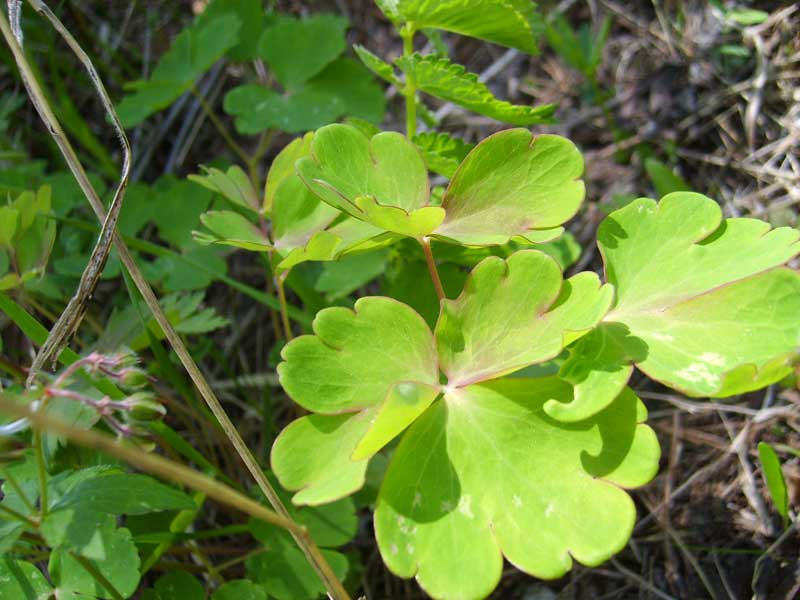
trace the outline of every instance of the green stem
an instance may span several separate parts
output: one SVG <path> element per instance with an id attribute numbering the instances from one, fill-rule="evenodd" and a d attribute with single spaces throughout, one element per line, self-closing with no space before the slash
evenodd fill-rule
<path id="1" fill-rule="evenodd" d="M 40 520 L 44 520 L 47 515 L 48 509 L 47 482 L 47 474 L 42 444 L 41 432 L 35 429 L 32 440 L 37 468 L 37 474 L 40 491 Z"/>
<path id="2" fill-rule="evenodd" d="M 124 598 L 107 578 L 96 568 L 94 564 L 85 557 L 73 552 L 68 553 L 104 588 L 114 600 L 124 600 Z"/>
<path id="3" fill-rule="evenodd" d="M 440 277 L 439 276 L 437 267 L 431 250 L 430 241 L 427 237 L 424 237 L 419 240 L 424 252 L 429 272 L 439 300 L 445 299 L 445 295 Z"/>
<path id="4" fill-rule="evenodd" d="M 213 110 L 213 108 L 203 96 L 196 88 L 192 87 L 191 91 L 200 104 L 201 108 L 206 116 L 233 152 L 237 154 L 239 158 L 243 161 L 245 165 L 249 164 L 251 158 L 248 154 L 232 137 L 225 126 Z"/>
<path id="5" fill-rule="evenodd" d="M 0 504 L 0 511 L 7 513 L 8 515 L 17 520 L 25 523 L 31 528 L 35 529 L 39 526 L 35 522 L 21 513 L 9 507 L 4 504 Z"/>
<path id="6" fill-rule="evenodd" d="M 410 70 L 406 77 L 406 82 L 404 92 L 406 108 L 406 134 L 409 139 L 416 134 L 417 117 L 416 116 L 416 84 L 414 71 Z M 414 52 L 413 39 L 416 31 L 413 23 L 406 23 L 400 32 L 403 42 L 403 56 L 408 57 Z"/>
<path id="7" fill-rule="evenodd" d="M 291 341 L 294 338 L 288 316 L 286 295 L 285 294 L 285 281 L 290 271 L 285 271 L 276 276 L 276 282 L 279 300 L 281 305 L 281 318 L 285 335 L 287 342 Z"/>
<path id="8" fill-rule="evenodd" d="M 37 512 L 35 508 L 28 498 L 16 479 L 11 472 L 4 468 L 0 468 L 0 474 L 4 480 L 8 482 L 20 498 L 23 503 L 32 515 Z"/>

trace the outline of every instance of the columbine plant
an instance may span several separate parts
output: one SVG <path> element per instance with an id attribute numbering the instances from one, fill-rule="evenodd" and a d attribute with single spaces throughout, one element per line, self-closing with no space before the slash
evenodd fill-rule
<path id="1" fill-rule="evenodd" d="M 280 278 L 300 261 L 333 259 L 411 238 L 422 247 L 441 308 L 433 331 L 413 308 L 389 297 L 361 297 L 353 308 L 331 307 L 317 313 L 312 332 L 286 344 L 277 372 L 289 397 L 311 413 L 292 422 L 274 443 L 271 468 L 298 505 L 320 505 L 351 495 L 363 486 L 373 457 L 382 452 L 390 458 L 382 482 L 375 509 L 375 531 L 382 558 L 396 575 L 415 578 L 435 598 L 479 598 L 490 594 L 499 581 L 504 557 L 521 570 L 541 578 L 558 578 L 570 570 L 573 560 L 597 566 L 626 545 L 637 514 L 627 490 L 646 484 L 656 474 L 661 451 L 642 402 L 627 385 L 635 366 L 652 379 L 690 396 L 728 397 L 761 388 L 790 374 L 800 338 L 800 275 L 783 265 L 800 253 L 799 232 L 748 218 L 725 219 L 717 202 L 690 191 L 670 194 L 658 201 L 640 198 L 608 216 L 599 228 L 597 244 L 604 261 L 604 278 L 588 271 L 565 279 L 557 262 L 536 246 L 559 237 L 584 200 L 583 160 L 576 146 L 563 137 L 510 128 L 472 146 L 441 133 L 416 134 L 419 90 L 515 125 L 530 125 L 548 119 L 553 107 L 518 107 L 494 98 L 476 77 L 444 58 L 414 54 L 412 37 L 420 27 L 436 27 L 534 52 L 531 40 L 541 24 L 527 2 L 378 1 L 404 38 L 404 55 L 391 66 L 361 47 L 359 57 L 376 73 L 399 88 L 407 99 L 407 136 L 341 124 L 329 125 L 291 143 L 275 160 L 268 175 L 264 200 L 259 204 L 243 173 L 216 173 L 218 189 L 246 210 L 206 213 L 198 239 L 269 253 L 273 270 Z M 476 265 L 456 298 L 446 298 L 434 252 L 445 244 L 473 247 L 509 246 L 510 241 L 525 248 L 504 258 L 491 256 Z M 429 170 L 451 180 L 442 195 L 431 193 Z"/>

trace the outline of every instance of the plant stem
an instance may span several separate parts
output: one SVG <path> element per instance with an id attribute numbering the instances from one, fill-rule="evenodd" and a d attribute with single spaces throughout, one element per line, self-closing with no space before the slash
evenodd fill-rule
<path id="1" fill-rule="evenodd" d="M 74 559 L 104 588 L 114 600 L 124 600 L 124 597 L 120 594 L 109 580 L 97 569 L 93 563 L 85 557 L 71 551 L 68 554 Z"/>
<path id="2" fill-rule="evenodd" d="M 249 166 L 251 159 L 250 155 L 236 142 L 230 134 L 225 126 L 213 110 L 213 108 L 199 91 L 193 86 L 190 91 L 198 101 L 203 112 L 215 128 L 232 151 L 242 160 L 244 164 Z"/>
<path id="3" fill-rule="evenodd" d="M 439 300 L 445 299 L 445 295 L 432 252 L 429 238 L 424 237 L 419 240 L 424 252 L 429 272 Z"/>
<path id="4" fill-rule="evenodd" d="M 406 134 L 409 139 L 416 134 L 417 117 L 416 116 L 416 84 L 414 71 L 410 70 L 406 77 L 406 82 L 404 91 L 406 112 Z M 416 31 L 413 23 L 406 23 L 401 30 L 400 34 L 403 40 L 403 56 L 409 56 L 414 52 L 413 42 L 414 35 Z"/>
<path id="5" fill-rule="evenodd" d="M 40 491 L 40 519 L 43 520 L 47 516 L 48 508 L 47 483 L 47 474 L 42 445 L 41 435 L 39 431 L 34 431 L 32 440 L 37 468 L 37 474 Z"/>
<path id="6" fill-rule="evenodd" d="M 0 511 L 6 513 L 13 518 L 19 521 L 26 523 L 31 528 L 35 529 L 39 526 L 35 522 L 21 513 L 9 507 L 4 504 L 0 504 Z"/>
<path id="7" fill-rule="evenodd" d="M 285 292 L 285 281 L 289 272 L 286 271 L 276 276 L 276 282 L 279 300 L 281 304 L 281 318 L 287 343 L 294 338 L 288 316 L 287 308 L 287 304 Z"/>
<path id="8" fill-rule="evenodd" d="M 32 504 L 14 476 L 6 468 L 0 468 L 0 474 L 3 480 L 8 482 L 31 513 L 32 514 L 37 512 L 35 508 Z"/>
<path id="9" fill-rule="evenodd" d="M 186 370 L 259 487 L 281 518 L 299 531 L 290 529 L 294 539 L 334 600 L 349 600 L 349 596 L 309 534 L 292 520 L 286 508 L 245 442 L 235 427 L 183 342 L 161 307 L 152 289 L 139 268 L 119 232 L 115 230 L 113 240 L 119 257 Z M 0 10 L 0 32 L 11 50 L 14 59 L 32 102 L 60 150 L 64 158 L 96 215 L 103 222 L 106 218 L 105 206 L 93 186 L 76 153 L 48 102 L 47 97 L 38 82 L 20 44 L 14 34 L 4 12 Z M 252 502 L 260 509 L 272 515 L 272 511 Z M 28 0 L 37 8 L 43 5 L 35 0 Z M 127 156 L 129 144 L 123 143 L 123 149 Z M 118 122 L 112 106 L 110 116 Z M 124 132 L 120 130 L 120 135 L 125 141 Z M 9 407 L 6 402 L 2 401 L 3 406 Z"/>

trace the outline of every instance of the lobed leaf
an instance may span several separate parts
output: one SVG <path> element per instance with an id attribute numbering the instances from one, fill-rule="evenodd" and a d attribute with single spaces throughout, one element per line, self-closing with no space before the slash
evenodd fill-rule
<path id="1" fill-rule="evenodd" d="M 414 136 L 412 140 L 421 151 L 427 165 L 428 169 L 446 177 L 452 179 L 458 167 L 475 145 L 443 132 L 425 132 Z"/>
<path id="2" fill-rule="evenodd" d="M 379 495 L 375 515 L 376 536 L 383 559 L 392 572 L 402 577 L 414 577 L 432 597 L 447 599 L 487 597 L 500 580 L 503 555 L 519 569 L 539 578 L 556 579 L 571 569 L 573 559 L 590 566 L 598 565 L 625 546 L 636 518 L 635 505 L 624 489 L 643 485 L 656 474 L 660 451 L 654 431 L 641 424 L 646 418 L 645 406 L 627 389 L 606 410 L 587 421 L 568 425 L 546 417 L 542 406 L 550 399 L 567 400 L 571 386 L 552 377 L 536 379 L 504 379 L 451 391 L 412 425 L 394 454 Z M 458 548 L 457 552 L 442 552 L 442 548 Z"/>
<path id="3" fill-rule="evenodd" d="M 225 171 L 211 167 L 200 166 L 204 174 L 189 174 L 188 179 L 222 195 L 233 204 L 257 213 L 261 211 L 258 195 L 246 173 L 239 167 L 235 165 L 230 167 Z"/>
<path id="4" fill-rule="evenodd" d="M 203 213 L 200 217 L 200 221 L 208 231 L 193 231 L 193 238 L 202 245 L 219 244 L 237 247 L 257 252 L 266 252 L 272 249 L 272 244 L 263 231 L 249 220 L 238 213 L 231 211 L 214 211 Z"/>
<path id="5" fill-rule="evenodd" d="M 800 232 L 787 227 L 770 230 L 768 223 L 746 218 L 723 219 L 720 207 L 712 200 L 697 193 L 680 192 L 667 195 L 659 202 L 642 198 L 611 214 L 598 229 L 598 245 L 604 257 L 606 276 L 617 289 L 617 302 L 604 321 L 622 323 L 634 338 L 646 345 L 646 354 L 634 362 L 650 377 L 692 396 L 725 396 L 749 391 L 779 380 L 789 373 L 800 339 L 800 275 L 788 269 L 778 267 L 800 253 Z"/>
<path id="6" fill-rule="evenodd" d="M 485 84 L 479 81 L 478 75 L 469 72 L 461 65 L 452 63 L 446 58 L 435 55 L 422 55 L 415 53 L 408 56 L 402 56 L 394 62 L 407 76 L 413 75 L 417 89 L 446 101 L 451 102 L 477 113 L 509 124 L 526 126 L 552 122 L 551 118 L 555 110 L 555 105 L 544 105 L 537 107 L 513 104 L 497 99 Z"/>
<path id="7" fill-rule="evenodd" d="M 552 258 L 536 250 L 518 251 L 506 260 L 491 256 L 476 266 L 457 300 L 442 300 L 440 317 L 434 330 L 442 369 L 448 378 L 448 389 L 502 376 L 530 365 L 546 361 L 558 355 L 566 345 L 588 333 L 608 311 L 613 299 L 613 287 L 601 286 L 596 274 L 584 272 L 562 282 L 561 269 Z"/>
<path id="8" fill-rule="evenodd" d="M 416 28 L 437 28 L 519 49 L 532 54 L 538 54 L 536 38 L 543 28 L 543 23 L 534 3 L 528 0 L 377 0 L 378 5 L 387 17 L 397 23 L 413 23 Z"/>
<path id="9" fill-rule="evenodd" d="M 562 137 L 551 135 L 534 136 L 526 129 L 511 129 L 490 136 L 475 147 L 461 163 L 445 193 L 442 204 L 446 214 L 442 225 L 435 231 L 435 235 L 469 245 L 492 245 L 505 243 L 515 235 L 533 242 L 547 240 L 558 236 L 561 231 L 558 227 L 576 213 L 584 198 L 585 190 L 583 182 L 578 179 L 583 172 L 583 158 L 573 143 Z"/>

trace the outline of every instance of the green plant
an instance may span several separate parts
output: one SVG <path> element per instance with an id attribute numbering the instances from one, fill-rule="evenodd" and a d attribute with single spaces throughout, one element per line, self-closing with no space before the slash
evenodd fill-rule
<path id="1" fill-rule="evenodd" d="M 145 598 L 227 598 L 347 598 L 359 563 L 343 548 L 357 532 L 356 508 L 372 507 L 379 552 L 392 573 L 416 580 L 434 598 L 481 598 L 499 582 L 504 558 L 533 577 L 558 578 L 577 562 L 596 566 L 626 546 L 637 514 L 627 490 L 644 485 L 656 474 L 661 453 L 644 405 L 628 385 L 634 370 L 691 397 L 727 397 L 780 381 L 792 371 L 800 331 L 800 276 L 784 265 L 800 253 L 799 232 L 751 219 L 724 219 L 718 203 L 700 194 L 674 190 L 659 201 L 637 198 L 605 217 L 596 237 L 606 272 L 564 275 L 581 250 L 564 228 L 584 203 L 583 159 L 577 146 L 563 137 L 510 128 L 473 144 L 438 130 L 418 132 L 428 113 L 422 93 L 515 126 L 549 121 L 555 107 L 519 106 L 498 99 L 477 77 L 444 57 L 415 53 L 415 34 L 423 29 L 450 31 L 534 53 L 543 22 L 529 2 L 474 0 L 378 0 L 403 40 L 403 55 L 390 64 L 364 48 L 355 48 L 360 59 L 405 98 L 406 133 L 383 132 L 361 119 L 318 127 L 346 115 L 378 119 L 378 94 L 344 57 L 343 20 L 328 16 L 299 19 L 263 13 L 258 2 L 216 0 L 173 44 L 149 80 L 122 104 L 130 122 L 169 105 L 223 54 L 233 61 L 264 60 L 280 86 L 280 92 L 261 81 L 230 90 L 223 105 L 241 133 L 262 133 L 254 153 L 245 152 L 206 104 L 204 108 L 242 164 L 205 166 L 188 182 L 167 178 L 131 191 L 118 228 L 133 237 L 147 225 L 164 246 L 131 239 L 132 248 L 159 256 L 146 272 L 166 292 L 202 290 L 216 278 L 281 311 L 282 335 L 278 379 L 300 414 L 275 439 L 268 478 L 251 455 L 248 465 L 276 514 L 241 494 L 216 457 L 221 435 L 160 342 L 183 333 L 207 332 L 227 322 L 201 305 L 203 291 L 164 297 L 153 309 L 157 328 L 128 281 L 132 303 L 108 314 L 98 345 L 149 348 L 155 359 L 140 372 L 115 356 L 60 354 L 68 369 L 38 389 L 17 388 L 0 406 L 16 420 L 1 424 L 13 437 L 3 481 L 0 593 L 69 592 L 98 597 L 129 597 L 170 546 L 185 542 L 206 580 L 174 567 L 142 593 Z M 278 293 L 277 301 L 208 266 L 198 282 L 183 271 L 219 258 L 220 250 L 256 252 Z M 156 373 L 203 424 L 194 446 L 164 422 L 140 420 L 163 413 L 159 403 L 134 389 Z M 237 533 L 252 536 L 260 545 L 227 563 L 215 564 L 194 541 Z M 252 520 L 203 532 L 193 528 L 208 499 L 240 509 Z M 47 333 L 18 303 L 0 293 L 0 308 L 37 344 Z M 305 133 L 275 156 L 262 184 L 257 166 L 275 129 Z M 174 456 L 195 464 L 205 475 L 128 446 L 152 441 Z M 191 496 L 141 475 L 126 475 L 117 459 L 192 490 Z M 683 184 L 661 164 L 649 164 L 656 188 Z M 101 419 L 125 444 L 87 430 Z M 350 296 L 374 279 L 384 295 Z M 226 569 L 242 563 L 246 579 L 226 580 Z M 219 403 L 208 402 L 235 444 Z M 81 454 L 80 446 L 100 449 L 115 458 Z M 123 481 L 140 483 L 129 497 L 119 493 Z M 322 114 L 309 115 L 295 108 L 325 104 Z M 158 260 L 169 259 L 171 277 L 159 272 Z M 195 352 L 214 352 L 210 344 L 197 344 Z M 35 566 L 47 559 L 49 579 Z M 277 53 L 275 39 L 293 48 Z M 292 293 L 305 308 L 291 307 Z"/>

